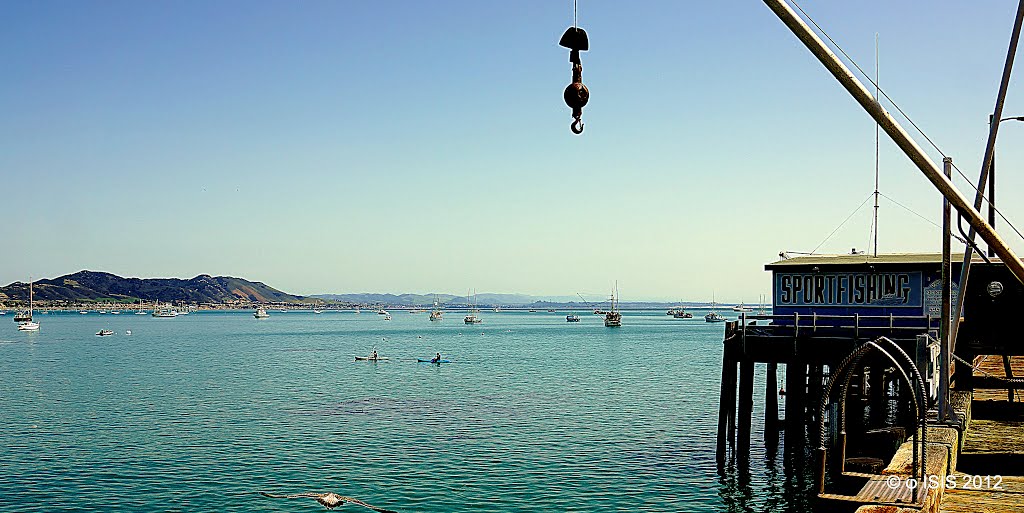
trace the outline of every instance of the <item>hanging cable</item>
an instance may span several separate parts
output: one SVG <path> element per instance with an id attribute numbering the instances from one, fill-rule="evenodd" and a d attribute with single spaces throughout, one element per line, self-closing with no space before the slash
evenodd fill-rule
<path id="1" fill-rule="evenodd" d="M 880 193 L 881 196 L 886 199 L 910 213 L 931 224 L 935 227 L 941 229 L 941 226 L 933 221 L 904 205 L 892 198 L 883 193 Z M 966 244 L 966 240 L 955 234 L 951 234 L 951 236 L 960 242 Z"/>
<path id="2" fill-rule="evenodd" d="M 811 251 L 811 254 L 815 254 L 820 247 L 826 242 L 840 229 L 873 197 L 873 193 L 868 195 L 862 203 L 838 226 L 820 243 Z"/>

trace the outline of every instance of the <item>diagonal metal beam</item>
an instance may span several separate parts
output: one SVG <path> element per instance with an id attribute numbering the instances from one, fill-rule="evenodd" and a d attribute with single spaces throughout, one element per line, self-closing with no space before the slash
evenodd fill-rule
<path id="1" fill-rule="evenodd" d="M 983 192 L 988 181 L 994 158 L 994 151 L 998 130 L 1002 116 L 1003 104 L 1010 80 L 1014 60 L 1024 17 L 1024 0 L 1020 0 L 1009 44 L 1000 85 L 993 113 L 990 119 L 988 139 L 982 165 L 974 204 L 974 208 L 980 211 L 983 201 Z M 953 314 L 950 332 L 950 347 L 954 347 L 965 302 L 964 300 L 973 256 L 973 243 L 975 236 L 973 225 L 968 234 L 969 243 L 966 245 L 959 283 L 959 293 Z M 994 207 L 990 211 L 990 216 Z"/>
<path id="2" fill-rule="evenodd" d="M 769 7 L 856 100 L 875 120 L 897 145 L 962 216 L 968 220 L 971 226 L 996 253 L 1020 282 L 1024 284 L 1024 264 L 980 214 L 941 171 L 938 167 L 849 70 L 793 10 L 784 0 L 764 0 Z"/>

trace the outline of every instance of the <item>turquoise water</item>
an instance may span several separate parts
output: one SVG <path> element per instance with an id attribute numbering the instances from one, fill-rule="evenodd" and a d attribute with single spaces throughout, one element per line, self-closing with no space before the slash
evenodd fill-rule
<path id="1" fill-rule="evenodd" d="M 256 492 L 333 491 L 401 512 L 795 511 L 802 508 L 776 457 L 766 453 L 755 421 L 749 472 L 716 472 L 715 449 L 723 324 L 706 324 L 696 311 L 693 320 L 677 320 L 658 312 L 625 312 L 622 329 L 603 328 L 601 317 L 581 312 L 582 323 L 565 323 L 565 313 L 482 312 L 484 323 L 466 327 L 459 312 L 448 312 L 443 323 L 430 323 L 426 315 L 395 311 L 391 322 L 371 312 L 271 312 L 271 319 L 255 321 L 250 312 L 202 312 L 167 320 L 135 315 L 39 314 L 40 333 L 20 333 L 10 321 L 0 324 L 0 506 L 1 512 L 73 511 L 322 511 L 311 499 L 268 499 Z M 441 365 L 414 363 L 438 352 L 454 363 Z M 354 362 L 374 347 L 388 362 Z M 116 336 L 95 337 L 101 327 L 115 330 Z"/>

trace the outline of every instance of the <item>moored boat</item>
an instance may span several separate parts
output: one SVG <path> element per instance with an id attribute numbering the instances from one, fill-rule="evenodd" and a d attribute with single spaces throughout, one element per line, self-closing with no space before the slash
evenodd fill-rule
<path id="1" fill-rule="evenodd" d="M 435 295 L 433 307 L 429 315 L 429 321 L 442 321 L 443 317 L 443 313 L 439 305 L 439 298 Z"/>
<path id="2" fill-rule="evenodd" d="M 178 316 L 178 312 L 173 307 L 169 305 L 161 306 L 157 300 L 155 308 L 151 315 L 152 317 L 161 318 L 173 318 Z"/>
<path id="3" fill-rule="evenodd" d="M 469 300 L 470 306 L 468 313 L 464 318 L 464 324 L 473 324 L 480 323 L 483 321 L 479 316 L 479 310 L 476 306 L 476 298 L 475 294 L 471 295 L 467 292 L 467 300 Z"/>
<path id="4" fill-rule="evenodd" d="M 33 287 L 34 283 L 30 277 L 29 296 L 29 308 L 27 312 L 21 312 L 15 316 L 15 321 L 18 322 L 18 331 L 38 331 L 40 327 L 39 323 L 33 321 L 33 312 L 34 302 Z"/>
<path id="5" fill-rule="evenodd" d="M 610 297 L 611 309 L 605 313 L 604 325 L 607 327 L 621 327 L 622 323 L 621 322 L 622 316 L 618 309 L 617 287 L 617 283 Z"/>

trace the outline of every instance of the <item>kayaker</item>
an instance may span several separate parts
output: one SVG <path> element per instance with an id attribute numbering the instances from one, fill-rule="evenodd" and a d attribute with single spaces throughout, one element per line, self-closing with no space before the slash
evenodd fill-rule
<path id="1" fill-rule="evenodd" d="M 378 359 L 378 355 L 376 350 L 375 349 L 372 351 L 371 358 L 372 360 L 376 360 Z"/>
<path id="2" fill-rule="evenodd" d="M 440 363 L 441 359 L 441 357 L 439 353 L 437 353 L 435 357 L 432 361 L 434 363 Z"/>

